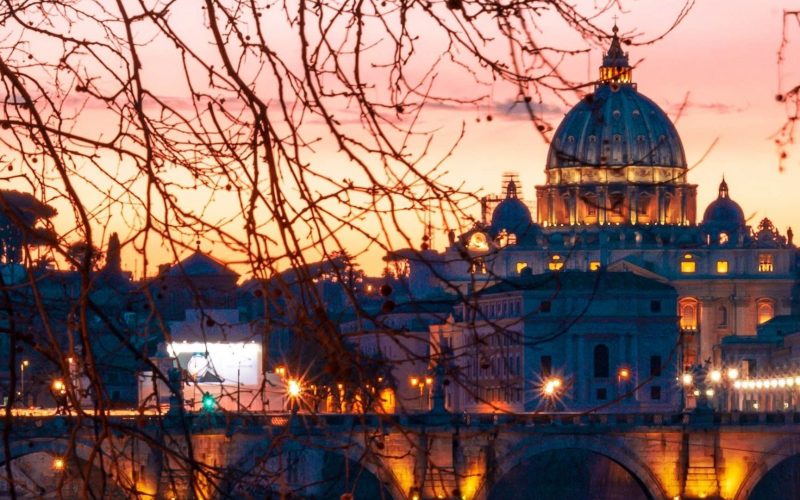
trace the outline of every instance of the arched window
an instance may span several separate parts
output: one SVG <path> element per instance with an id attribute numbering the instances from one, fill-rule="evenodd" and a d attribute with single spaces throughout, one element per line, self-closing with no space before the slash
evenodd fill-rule
<path id="1" fill-rule="evenodd" d="M 680 299 L 678 306 L 678 314 L 680 318 L 680 328 L 687 330 L 696 330 L 698 325 L 698 303 L 697 299 L 690 297 Z"/>
<path id="2" fill-rule="evenodd" d="M 774 307 L 774 301 L 771 299 L 766 298 L 757 300 L 757 322 L 759 325 L 764 323 L 768 321 L 773 318 L 775 314 Z"/>
<path id="3" fill-rule="evenodd" d="M 593 353 L 593 370 L 595 378 L 609 378 L 609 350 L 607 346 L 603 344 L 595 346 Z"/>

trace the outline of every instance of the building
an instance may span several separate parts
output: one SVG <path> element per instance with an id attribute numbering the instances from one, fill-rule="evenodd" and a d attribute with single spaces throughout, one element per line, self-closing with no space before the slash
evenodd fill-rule
<path id="1" fill-rule="evenodd" d="M 458 316 L 463 319 L 432 327 L 432 343 L 444 347 L 454 380 L 445 387 L 446 407 L 471 412 L 556 410 L 599 411 L 611 405 L 615 411 L 664 411 L 675 407 L 679 398 L 675 381 L 678 356 L 676 340 L 679 336 L 676 312 L 677 294 L 671 285 L 627 272 L 600 272 L 566 271 L 536 275 L 524 270 L 520 277 L 504 281 L 475 294 L 470 301 L 462 305 Z"/>
<path id="2" fill-rule="evenodd" d="M 724 338 L 755 338 L 759 326 L 774 317 L 793 314 L 798 273 L 798 254 L 789 228 L 783 235 L 766 217 L 754 228 L 749 226 L 722 173 L 717 198 L 701 212 L 697 210 L 696 185 L 690 183 L 687 163 L 679 134 L 665 112 L 638 90 L 616 27 L 593 91 L 582 98 L 565 116 L 554 135 L 546 161 L 544 184 L 536 186 L 535 211 L 518 196 L 521 186 L 515 176 L 505 176 L 503 197 L 493 203 L 493 210 L 484 210 L 484 218 L 464 234 L 449 234 L 449 245 L 443 251 L 406 249 L 393 252 L 388 258 L 409 269 L 409 288 L 414 299 L 456 289 L 463 295 L 465 322 L 453 328 L 478 332 L 477 343 L 486 328 L 507 332 L 507 338 L 524 344 L 541 333 L 542 321 L 530 319 L 543 313 L 525 303 L 515 315 L 494 318 L 479 312 L 521 279 L 523 269 L 538 277 L 559 272 L 590 283 L 592 273 L 607 273 L 594 279 L 600 286 L 616 272 L 632 273 L 652 283 L 664 284 L 662 298 L 649 297 L 651 287 L 629 283 L 628 298 L 638 309 L 649 300 L 660 300 L 664 314 L 674 322 L 671 342 L 680 347 L 676 357 L 678 369 L 688 372 L 696 366 L 720 366 L 720 347 Z M 592 379 L 582 372 L 593 369 L 592 349 L 576 352 L 563 342 L 567 335 L 540 349 L 552 351 L 552 367 L 564 366 L 564 375 L 580 382 Z M 478 383 L 477 391 L 489 390 L 492 396 L 476 398 L 500 406 L 530 409 L 530 398 L 508 398 Z M 524 384 L 530 383 L 529 375 L 546 372 L 534 353 L 525 349 Z M 584 407 L 603 388 L 583 382 L 575 406 Z M 608 335 L 620 337 L 646 335 L 651 325 L 629 331 L 622 325 L 607 330 Z M 631 359 L 634 380 L 647 378 L 649 366 L 644 358 Z M 562 319 L 594 313 L 595 305 L 586 312 L 564 309 Z M 559 290 L 556 295 L 580 294 L 581 286 Z M 578 317 L 574 335 L 580 338 L 580 326 L 587 318 Z M 474 370 L 474 365 L 460 365 L 463 369 Z M 515 292 L 525 297 L 534 291 Z M 460 402 L 467 408 L 478 403 Z M 607 397 L 618 391 L 607 388 Z"/>

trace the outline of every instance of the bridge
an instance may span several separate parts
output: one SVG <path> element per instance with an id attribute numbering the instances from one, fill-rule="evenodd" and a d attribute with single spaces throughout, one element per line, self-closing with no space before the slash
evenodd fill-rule
<path id="1" fill-rule="evenodd" d="M 59 491 L 64 496 L 163 498 L 264 498 L 270 496 L 313 498 L 338 498 L 349 492 L 356 498 L 434 499 L 548 498 L 566 485 L 577 498 L 590 491 L 597 498 L 637 498 L 668 499 L 713 498 L 743 500 L 750 498 L 793 498 L 785 471 L 793 469 L 795 483 L 800 459 L 800 413 L 720 413 L 697 411 L 677 414 L 462 414 L 433 413 L 410 415 L 348 414 L 187 414 L 180 416 L 16 416 L 2 423 L 2 471 L 13 473 L 18 496 L 37 496 Z"/>

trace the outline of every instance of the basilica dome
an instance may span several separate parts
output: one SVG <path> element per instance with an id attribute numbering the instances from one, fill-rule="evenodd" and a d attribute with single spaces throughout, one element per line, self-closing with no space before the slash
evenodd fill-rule
<path id="1" fill-rule="evenodd" d="M 632 69 L 629 65 L 627 54 L 622 51 L 615 26 L 611 45 L 604 57 L 600 80 L 593 93 L 587 95 L 567 113 L 553 137 L 548 156 L 547 169 L 581 166 L 616 167 L 633 166 L 686 167 L 685 153 L 679 136 L 667 114 L 650 99 L 639 93 L 635 84 L 631 80 Z"/>
<path id="2" fill-rule="evenodd" d="M 683 145 L 673 124 L 665 112 L 651 100 L 640 93 L 632 78 L 633 68 L 629 65 L 628 54 L 622 51 L 618 28 L 614 26 L 609 49 L 604 55 L 599 77 L 592 93 L 587 95 L 568 112 L 556 131 L 551 143 L 546 164 L 546 184 L 537 186 L 537 222 L 543 226 L 625 224 L 694 225 L 696 216 L 696 186 L 687 181 L 688 169 Z"/>
<path id="3" fill-rule="evenodd" d="M 746 223 L 744 213 L 740 205 L 730 198 L 727 182 L 723 179 L 719 187 L 719 191 L 718 198 L 708 205 L 704 213 L 703 222 L 703 226 L 713 225 L 723 227 L 728 227 L 732 229 L 744 227 Z"/>
<path id="4" fill-rule="evenodd" d="M 532 217 L 529 209 L 517 196 L 516 185 L 514 181 L 510 181 L 507 187 L 506 198 L 501 201 L 494 209 L 491 220 L 491 231 L 496 234 L 503 230 L 510 234 L 522 235 L 530 226 L 532 222 Z"/>

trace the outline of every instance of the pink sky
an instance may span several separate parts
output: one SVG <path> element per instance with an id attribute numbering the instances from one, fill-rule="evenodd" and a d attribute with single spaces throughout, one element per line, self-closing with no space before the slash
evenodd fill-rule
<path id="1" fill-rule="evenodd" d="M 777 152 L 771 137 L 785 120 L 783 105 L 774 98 L 779 89 L 777 52 L 781 39 L 783 10 L 793 8 L 789 1 L 758 3 L 742 0 L 713 0 L 698 2 L 682 23 L 662 40 L 647 46 L 634 45 L 666 31 L 680 10 L 682 2 L 624 1 L 626 11 L 610 10 L 594 21 L 610 30 L 615 14 L 622 34 L 637 34 L 629 51 L 638 88 L 674 117 L 687 93 L 690 101 L 677 124 L 691 166 L 697 163 L 716 139 L 716 148 L 689 174 L 690 181 L 699 184 L 699 212 L 714 198 L 723 173 L 727 179 L 733 198 L 740 203 L 754 227 L 762 217 L 769 216 L 782 232 L 789 226 L 800 228 L 796 187 L 800 185 L 800 149 L 791 150 L 785 171 L 779 171 Z M 438 95 L 488 95 L 479 106 L 439 107 L 426 112 L 419 126 L 435 131 L 434 151 L 440 152 L 450 145 L 465 124 L 467 133 L 453 156 L 442 167 L 447 182 L 478 194 L 497 193 L 503 171 L 517 171 L 521 176 L 523 193 L 531 203 L 534 185 L 543 183 L 547 145 L 531 123 L 510 106 L 517 92 L 507 84 L 476 86 L 444 66 L 436 82 Z M 179 100 L 186 97 L 178 78 L 163 78 L 166 70 L 178 67 L 168 44 L 153 43 L 143 49 L 145 75 L 152 87 Z M 560 67 L 574 82 L 595 79 L 603 48 L 597 44 L 589 54 L 580 54 Z M 185 2 L 179 18 L 173 11 L 171 19 L 207 51 L 203 31 L 195 28 L 204 21 L 197 3 Z M 564 49 L 584 49 L 587 43 L 555 24 L 550 25 L 545 15 L 539 40 Z M 344 177 L 352 174 L 352 166 L 324 142 L 316 146 L 312 163 Z M 800 27 L 793 25 L 788 32 L 790 39 L 784 76 L 788 82 L 800 82 L 800 70 L 791 75 L 788 70 L 800 67 Z M 109 222 L 109 230 L 119 230 L 124 236 L 137 221 L 115 209 L 101 211 L 99 223 Z M 226 221 L 237 206 L 225 193 L 204 214 L 207 221 Z M 272 39 L 289 59 L 297 49 L 288 26 L 273 26 Z M 400 219 L 413 244 L 418 245 L 423 232 L 415 213 L 401 213 Z M 545 94 L 543 105 L 551 111 L 544 116 L 556 127 L 569 106 Z M 359 261 L 372 274 L 381 272 L 383 251 L 373 247 Z M 102 132 L 106 119 L 98 109 L 85 112 L 83 127 L 93 127 Z M 85 204 L 101 203 L 107 189 L 101 184 L 86 187 Z M 181 202 L 202 209 L 208 193 L 183 191 Z M 151 266 L 173 260 L 169 253 L 154 244 L 150 258 Z M 344 243 L 356 254 L 366 246 L 365 239 L 343 233 Z M 226 261 L 237 257 L 223 248 L 204 244 L 203 249 Z M 135 251 L 126 247 L 127 267 L 141 274 L 141 264 L 134 265 Z M 59 222 L 62 235 L 69 229 L 70 212 L 62 208 Z M 435 234 L 434 247 L 441 249 L 446 242 L 443 228 Z M 345 109 L 341 114 L 343 122 L 357 117 Z M 144 27 L 138 28 L 143 40 L 153 35 Z M 309 126 L 312 135 L 316 126 L 324 139 L 326 131 L 318 125 Z M 406 246 L 402 238 L 393 238 L 393 245 Z M 117 175 L 123 179 L 126 166 L 120 166 Z M 377 233 L 378 228 L 365 221 L 366 228 Z M 569 95 L 569 104 L 577 102 L 578 96 Z M 435 57 L 421 50 L 422 59 Z M 191 183 L 178 173 L 174 178 Z M 186 243 L 192 246 L 193 236 L 188 235 Z M 98 183 L 97 177 L 88 176 L 91 182 Z M 230 227 L 242 227 L 237 220 Z"/>
<path id="2" fill-rule="evenodd" d="M 630 62 L 640 61 L 633 73 L 639 91 L 651 98 L 674 118 L 685 96 L 689 94 L 689 104 L 676 124 L 686 150 L 688 164 L 695 165 L 714 141 L 719 140 L 707 157 L 690 172 L 689 180 L 699 185 L 698 206 L 700 213 L 716 195 L 721 176 L 725 175 L 733 198 L 740 203 L 754 227 L 763 216 L 769 216 L 782 232 L 789 226 L 800 227 L 800 208 L 796 191 L 800 183 L 800 150 L 792 150 L 784 172 L 780 172 L 777 152 L 772 137 L 785 120 L 783 105 L 775 100 L 778 88 L 777 52 L 781 37 L 783 9 L 791 7 L 789 2 L 770 2 L 762 5 L 743 0 L 698 2 L 686 19 L 664 39 L 650 46 L 629 46 Z M 501 174 L 505 169 L 521 173 L 524 193 L 530 202 L 534 185 L 543 183 L 547 146 L 528 122 L 495 113 L 493 121 L 476 123 L 475 118 L 487 114 L 487 110 L 467 112 L 468 136 L 449 165 L 452 180 L 464 180 L 472 187 L 498 192 Z M 630 2 L 630 12 L 618 14 L 621 32 L 637 31 L 652 36 L 668 27 L 678 9 L 663 2 Z M 785 72 L 800 60 L 800 27 L 789 30 L 791 41 L 789 55 L 794 57 L 784 68 Z M 576 62 L 570 74 L 576 79 L 585 79 L 587 62 Z M 591 55 L 591 76 L 595 78 L 602 51 L 595 49 Z M 563 115 L 563 111 L 551 117 L 556 126 Z"/>

